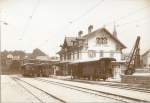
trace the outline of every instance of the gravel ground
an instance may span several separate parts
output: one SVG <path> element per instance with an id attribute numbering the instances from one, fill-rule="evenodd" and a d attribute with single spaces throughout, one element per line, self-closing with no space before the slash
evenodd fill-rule
<path id="1" fill-rule="evenodd" d="M 35 97 L 28 93 L 25 89 L 20 86 L 13 80 L 8 76 L 4 75 L 2 75 L 1 78 L 1 102 L 4 103 L 39 103 L 39 102 Z"/>

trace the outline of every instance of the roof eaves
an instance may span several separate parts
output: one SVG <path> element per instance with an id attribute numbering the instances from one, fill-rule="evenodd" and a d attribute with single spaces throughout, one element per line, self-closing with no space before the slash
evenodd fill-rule
<path id="1" fill-rule="evenodd" d="M 123 48 L 128 48 L 119 40 L 117 39 L 119 38 L 114 37 L 107 29 L 103 27 L 102 29 L 101 27 L 101 31 L 103 29 L 107 32 L 108 32 L 109 35 L 115 40 L 123 46 Z"/>

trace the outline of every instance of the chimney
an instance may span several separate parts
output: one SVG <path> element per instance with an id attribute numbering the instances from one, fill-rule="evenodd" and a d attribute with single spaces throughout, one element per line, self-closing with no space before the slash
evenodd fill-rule
<path id="1" fill-rule="evenodd" d="M 90 25 L 88 28 L 88 33 L 91 33 L 93 28 L 93 25 Z"/>
<path id="2" fill-rule="evenodd" d="M 78 37 L 81 38 L 81 36 L 83 33 L 84 32 L 80 30 L 78 33 Z"/>
<path id="3" fill-rule="evenodd" d="M 113 35 L 116 39 L 117 37 L 116 25 L 114 25 L 114 28 Z"/>

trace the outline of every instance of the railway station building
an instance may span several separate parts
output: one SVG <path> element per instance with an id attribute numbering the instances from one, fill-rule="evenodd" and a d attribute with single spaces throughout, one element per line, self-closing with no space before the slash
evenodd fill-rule
<path id="1" fill-rule="evenodd" d="M 72 65 L 70 67 L 70 64 L 74 64 L 78 63 L 87 62 L 89 63 L 93 61 L 99 60 L 102 58 L 113 58 L 117 61 L 114 62 L 113 69 L 113 78 L 117 78 L 120 76 L 122 69 L 124 66 L 125 61 L 123 58 L 123 49 L 125 49 L 127 47 L 118 39 L 116 29 L 114 25 L 114 29 L 113 33 L 111 33 L 104 27 L 98 29 L 93 31 L 93 27 L 91 24 L 88 28 L 88 33 L 84 35 L 83 36 L 83 31 L 79 31 L 77 37 L 65 37 L 64 41 L 62 45 L 60 45 L 61 49 L 58 53 L 60 57 L 60 58 L 59 68 L 62 75 L 70 75 L 71 71 Z M 90 68 L 91 70 L 92 68 L 92 67 Z M 90 67 L 86 67 L 88 68 Z"/>

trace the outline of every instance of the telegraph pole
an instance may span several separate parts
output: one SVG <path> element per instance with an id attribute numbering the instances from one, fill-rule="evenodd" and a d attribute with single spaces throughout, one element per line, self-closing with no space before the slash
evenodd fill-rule
<path id="1" fill-rule="evenodd" d="M 0 12 L 0 91 L 2 90 L 1 87 L 1 73 L 2 75 L 1 67 L 1 63 L 2 65 L 1 60 L 1 9 Z M 0 93 L 0 103 L 1 103 L 1 92 Z"/>
<path id="2" fill-rule="evenodd" d="M 1 20 L 1 11 L 0 9 L 0 92 L 1 90 L 2 90 L 1 85 L 1 81 L 2 69 L 2 64 L 1 51 L 1 43 L 2 31 L 1 23 L 5 25 L 8 25 L 8 23 L 4 21 Z M 1 103 L 1 95 L 2 97 L 1 93 L 1 91 L 0 94 L 0 103 Z"/>

